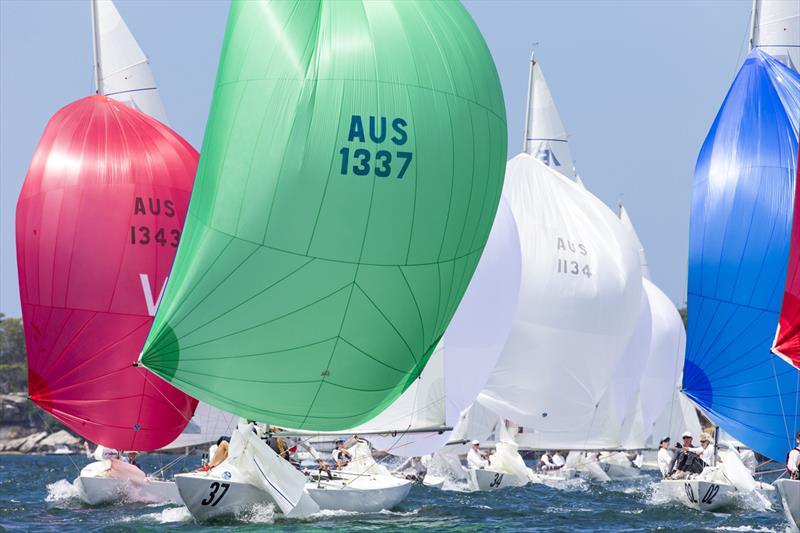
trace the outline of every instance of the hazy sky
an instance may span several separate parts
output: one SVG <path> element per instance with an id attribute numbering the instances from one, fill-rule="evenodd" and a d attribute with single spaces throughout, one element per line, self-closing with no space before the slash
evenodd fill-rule
<path id="1" fill-rule="evenodd" d="M 646 249 L 653 279 L 677 305 L 685 302 L 688 222 L 693 167 L 699 147 L 746 52 L 751 0 L 670 1 L 512 1 L 466 0 L 467 7 L 486 38 L 497 65 L 504 90 L 509 130 L 509 158 L 521 150 L 530 52 L 533 45 L 567 129 L 577 169 L 588 188 L 614 210 L 621 195 Z M 12 316 L 20 315 L 14 239 L 14 214 L 17 197 L 31 158 L 48 118 L 59 108 L 93 92 L 92 51 L 89 0 L 0 0 L 0 311 Z M 202 140 L 228 7 L 224 0 L 116 1 L 117 7 L 151 61 L 171 126 L 199 150 Z"/>

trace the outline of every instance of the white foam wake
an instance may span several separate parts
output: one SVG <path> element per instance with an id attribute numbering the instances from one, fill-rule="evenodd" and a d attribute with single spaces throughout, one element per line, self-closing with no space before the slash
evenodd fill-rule
<path id="1" fill-rule="evenodd" d="M 47 485 L 47 495 L 44 500 L 49 503 L 58 503 L 67 501 L 78 498 L 78 493 L 73 484 L 65 479 L 62 479 Z"/>

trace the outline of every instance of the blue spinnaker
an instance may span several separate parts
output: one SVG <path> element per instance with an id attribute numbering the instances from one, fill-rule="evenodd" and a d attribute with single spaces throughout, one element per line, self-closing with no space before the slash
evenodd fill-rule
<path id="1" fill-rule="evenodd" d="M 689 316 L 683 386 L 685 392 L 714 422 L 748 446 L 776 460 L 782 460 L 792 446 L 794 433 L 800 429 L 800 372 L 770 353 L 778 322 L 786 276 L 792 226 L 800 112 L 800 75 L 758 49 L 749 54 L 735 79 L 701 149 L 695 169 L 690 227 L 688 306 Z"/>

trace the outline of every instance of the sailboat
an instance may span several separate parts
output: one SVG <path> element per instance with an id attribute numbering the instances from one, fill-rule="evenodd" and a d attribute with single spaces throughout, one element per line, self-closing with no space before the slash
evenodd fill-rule
<path id="1" fill-rule="evenodd" d="M 414 382 L 437 346 L 464 293 L 486 243 L 502 190 L 506 124 L 500 83 L 486 44 L 467 12 L 457 3 L 401 2 L 232 2 L 203 150 L 184 238 L 139 364 L 196 398 L 241 417 L 292 430 L 339 431 L 364 423 L 379 414 Z M 383 479 L 306 476 L 278 456 L 242 423 L 232 436 L 228 461 L 206 473 L 175 476 L 181 496 L 194 517 L 230 514 L 255 501 L 274 504 L 285 516 L 307 515 L 320 508 L 375 510 L 394 506 L 408 494 L 408 481 Z"/>
<path id="2" fill-rule="evenodd" d="M 482 403 L 503 417 L 549 436 L 539 448 L 569 448 L 582 442 L 597 449 L 607 447 L 598 437 L 586 442 L 586 436 L 590 427 L 603 428 L 603 415 L 596 409 L 607 388 L 613 369 L 620 360 L 634 330 L 641 303 L 641 273 L 637 256 L 628 234 L 614 214 L 598 199 L 526 151 L 508 162 L 504 195 L 509 200 L 520 236 L 523 264 L 520 303 L 508 342 L 481 398 Z M 582 347 L 593 346 L 590 355 Z"/>
<path id="3" fill-rule="evenodd" d="M 140 470 L 102 453 L 106 447 L 131 450 L 155 450 L 176 438 L 192 415 L 197 402 L 170 385 L 152 378 L 132 366 L 151 324 L 180 237 L 199 154 L 167 126 L 101 93 L 73 103 L 57 112 L 47 125 L 31 164 L 17 205 L 17 252 L 29 369 L 29 397 L 52 416 L 89 440 L 100 443 L 95 462 L 83 468 L 74 484 L 85 503 L 95 504 L 113 500 L 179 501 L 175 484 L 146 477 Z M 110 1 L 92 3 L 99 93 L 108 88 L 101 75 L 108 52 L 112 58 L 122 56 L 106 30 L 113 25 L 122 50 L 138 47 Z M 152 99 L 141 103 L 147 109 Z M 122 90 L 121 81 L 112 86 Z"/>
<path id="4" fill-rule="evenodd" d="M 591 193 L 552 167 L 553 158 L 542 159 L 541 152 L 557 146 L 536 144 L 545 136 L 525 131 L 524 152 L 508 161 L 503 196 L 508 200 L 517 225 L 521 245 L 522 277 L 519 303 L 510 334 L 498 363 L 464 423 L 493 428 L 494 439 L 541 449 L 569 449 L 586 445 L 586 449 L 618 447 L 618 427 L 607 386 L 633 335 L 640 309 L 642 294 L 638 256 L 629 235 L 612 212 Z M 536 109 L 541 113 L 543 75 L 539 63 L 533 59 L 531 69 L 527 118 L 528 128 L 536 128 Z M 483 441 L 484 437 L 461 429 L 458 436 Z M 480 413 L 491 413 L 492 421 L 479 421 Z M 550 124 L 561 122 L 552 110 Z M 507 433 L 510 421 L 519 429 Z M 560 137 L 556 131 L 547 138 Z"/>
<path id="5" fill-rule="evenodd" d="M 695 170 L 690 229 L 687 349 L 682 390 L 716 425 L 753 450 L 780 462 L 794 444 L 793 437 L 800 415 L 800 382 L 796 368 L 771 353 L 781 310 L 791 304 L 783 290 L 795 275 L 788 276 L 798 151 L 798 127 L 800 123 L 800 74 L 755 45 L 737 74 L 701 148 Z M 707 511 L 732 507 L 738 494 L 753 494 L 756 484 L 735 455 L 724 455 L 720 467 L 708 467 L 695 479 L 664 482 L 685 505 Z M 768 18 L 769 10 L 779 3 L 759 2 L 755 3 L 755 25 Z"/>

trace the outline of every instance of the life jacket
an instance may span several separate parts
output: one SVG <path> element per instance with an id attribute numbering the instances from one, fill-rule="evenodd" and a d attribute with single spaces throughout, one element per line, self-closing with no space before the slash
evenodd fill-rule
<path id="1" fill-rule="evenodd" d="M 792 472 L 789 467 L 789 459 L 792 451 L 796 450 L 800 453 L 800 445 L 787 452 L 785 462 L 785 466 L 788 474 L 791 479 L 795 479 L 800 478 L 800 467 L 795 471 L 797 472 Z"/>

